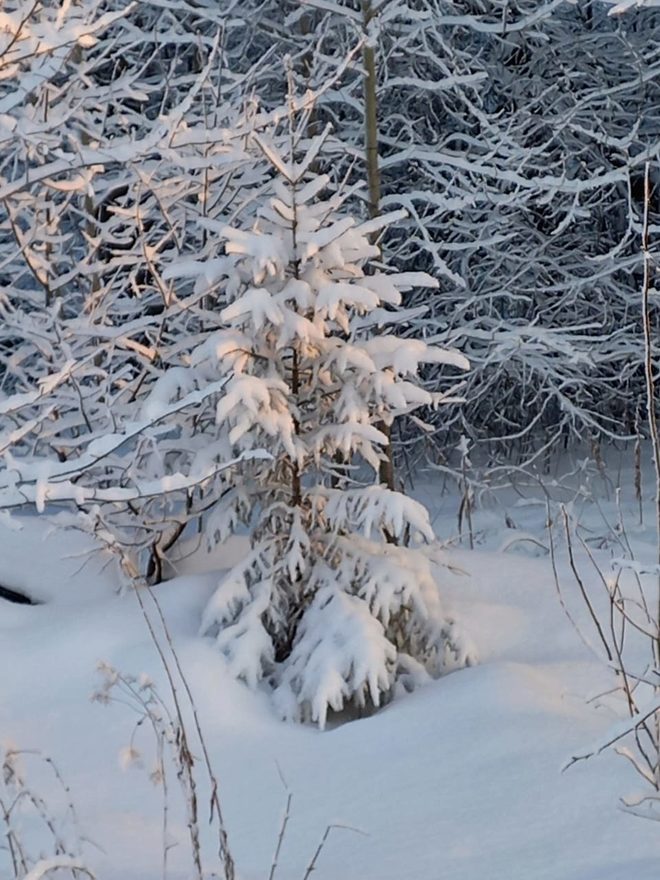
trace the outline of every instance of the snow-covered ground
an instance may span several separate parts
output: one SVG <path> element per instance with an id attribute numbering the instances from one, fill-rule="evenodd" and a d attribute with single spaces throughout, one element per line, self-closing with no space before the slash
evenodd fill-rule
<path id="1" fill-rule="evenodd" d="M 183 574 L 156 589 L 192 687 L 220 781 L 230 840 L 241 879 L 267 878 L 286 796 L 282 776 L 294 796 L 277 877 L 302 879 L 316 845 L 330 822 L 361 830 L 333 830 L 314 873 L 318 880 L 585 880 L 650 880 L 657 876 L 660 841 L 657 825 L 621 811 L 618 799 L 641 786 L 625 760 L 608 753 L 561 772 L 563 764 L 601 738 L 617 717 L 611 700 L 586 701 L 613 686 L 612 675 L 579 638 L 561 609 L 548 555 L 535 541 L 547 545 L 543 493 L 511 491 L 475 512 L 476 549 L 449 547 L 447 559 L 465 574 L 447 572 L 442 592 L 479 651 L 480 663 L 398 699 L 373 717 L 350 721 L 324 732 L 278 722 L 265 694 L 254 694 L 229 678 L 212 644 L 197 636 L 201 611 L 218 578 L 193 559 L 182 565 Z M 154 880 L 161 876 L 161 793 L 141 767 L 120 768 L 119 755 L 131 738 L 135 717 L 120 703 L 104 706 L 89 699 L 99 681 L 96 665 L 101 659 L 128 673 L 148 673 L 167 694 L 164 676 L 134 595 L 117 595 L 114 570 L 80 535 L 52 531 L 41 518 L 17 519 L 20 529 L 0 524 L 0 582 L 44 601 L 35 607 L 0 601 L 0 741 L 50 754 L 70 786 L 84 832 L 93 842 L 84 849 L 100 880 Z M 444 539 L 456 531 L 457 498 L 431 482 L 417 493 L 433 509 L 435 531 Z M 582 502 L 574 508 L 595 536 L 608 534 L 604 519 L 617 517 L 613 502 Z M 191 877 L 184 825 L 174 805 L 173 836 L 181 842 L 170 853 L 172 879 Z M 562 550 L 558 551 L 560 580 L 571 612 L 589 628 Z M 652 530 L 638 530 L 633 505 L 629 505 L 630 531 L 641 558 L 653 558 Z M 57 810 L 59 798 L 37 762 L 23 761 Z M 204 567 L 227 564 L 242 548 L 236 542 Z M 136 743 L 148 756 L 150 739 L 140 731 Z M 584 568 L 588 583 L 597 595 L 596 574 Z M 0 851 L 0 877 L 12 876 Z M 604 559 L 614 551 L 606 543 L 597 551 Z"/>

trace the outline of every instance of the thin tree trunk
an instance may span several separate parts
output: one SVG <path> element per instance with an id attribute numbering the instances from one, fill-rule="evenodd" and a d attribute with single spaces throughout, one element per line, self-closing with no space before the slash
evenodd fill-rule
<path id="1" fill-rule="evenodd" d="M 644 336 L 644 360 L 647 398 L 646 402 L 649 430 L 651 439 L 655 477 L 656 548 L 656 562 L 660 569 L 660 436 L 657 419 L 653 350 L 653 334 L 650 297 L 651 292 L 652 266 L 649 237 L 649 219 L 651 196 L 650 165 L 647 161 L 645 166 L 644 187 L 644 207 L 642 237 L 643 271 L 642 300 L 642 312 Z M 654 657 L 656 668 L 660 665 L 660 575 L 656 576 L 657 602 L 656 632 L 654 642 Z M 655 743 L 656 749 L 655 780 L 656 788 L 660 788 L 660 713 L 656 712 L 654 717 L 655 723 Z"/>
<path id="2" fill-rule="evenodd" d="M 380 209 L 380 190 L 381 186 L 378 145 L 378 113 L 376 60 L 374 47 L 368 40 L 369 26 L 374 16 L 374 11 L 370 0 L 361 0 L 363 27 L 365 41 L 362 51 L 363 62 L 365 73 L 363 84 L 364 108 L 364 133 L 368 194 L 368 211 L 371 218 L 378 216 Z M 391 426 L 381 423 L 377 427 L 387 438 L 387 443 L 383 450 L 385 457 L 381 462 L 379 471 L 380 481 L 393 491 L 395 487 L 395 477 L 391 436 Z"/>
<path id="3" fill-rule="evenodd" d="M 374 46 L 368 42 L 369 26 L 374 16 L 371 0 L 362 0 L 362 6 L 363 28 L 365 40 L 362 52 L 365 75 L 363 83 L 364 107 L 364 128 L 365 150 L 369 201 L 368 205 L 370 217 L 375 217 L 379 214 L 380 206 L 380 173 L 378 149 L 378 115 L 376 61 Z"/>

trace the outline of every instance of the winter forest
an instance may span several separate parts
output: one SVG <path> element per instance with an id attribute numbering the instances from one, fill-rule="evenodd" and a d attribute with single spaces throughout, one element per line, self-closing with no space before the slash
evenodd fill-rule
<path id="1" fill-rule="evenodd" d="M 0 880 L 656 880 L 660 846 L 660 0 L 0 0 Z"/>

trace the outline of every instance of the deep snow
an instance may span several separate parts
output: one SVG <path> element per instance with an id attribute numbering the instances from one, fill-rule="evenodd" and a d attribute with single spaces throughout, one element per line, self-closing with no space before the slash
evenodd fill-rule
<path id="1" fill-rule="evenodd" d="M 621 811 L 618 798 L 641 787 L 626 761 L 609 753 L 560 772 L 568 759 L 599 739 L 617 717 L 611 701 L 585 702 L 613 685 L 609 670 L 583 645 L 561 610 L 548 557 L 533 541 L 511 541 L 527 534 L 544 543 L 545 506 L 540 493 L 523 500 L 512 492 L 474 514 L 478 549 L 450 548 L 449 560 L 466 574 L 448 573 L 441 589 L 479 651 L 481 664 L 455 673 L 391 704 L 374 716 L 339 725 L 325 732 L 278 722 L 265 694 L 254 694 L 229 678 L 213 645 L 197 636 L 201 611 L 218 579 L 212 568 L 226 565 L 241 552 L 240 540 L 211 559 L 191 558 L 181 564 L 181 575 L 156 589 L 195 695 L 220 780 L 229 834 L 241 879 L 267 878 L 285 799 L 281 773 L 294 797 L 278 877 L 300 879 L 327 824 L 335 821 L 361 830 L 334 830 L 314 871 L 318 880 L 635 880 L 655 879 L 660 848 L 657 825 Z M 160 793 L 138 766 L 121 771 L 118 755 L 130 738 L 134 721 L 127 707 L 90 702 L 98 682 L 97 661 L 105 660 L 127 673 L 149 673 L 166 695 L 165 679 L 133 595 L 117 595 L 115 569 L 79 535 L 53 530 L 42 518 L 20 518 L 20 531 L 0 523 L 0 580 L 44 602 L 24 607 L 0 600 L 0 740 L 52 755 L 71 787 L 85 832 L 93 842 L 85 851 L 100 880 L 156 880 L 160 875 Z M 437 534 L 447 536 L 455 530 L 457 498 L 433 483 L 419 493 L 433 507 Z M 172 879 L 191 877 L 181 817 L 173 831 L 181 843 L 171 852 Z M 573 614 L 586 621 L 563 556 L 560 552 L 560 580 Z M 579 511 L 595 533 L 607 531 L 595 504 L 586 501 Z M 40 768 L 27 760 L 36 782 L 57 807 L 57 795 Z M 630 528 L 642 556 L 652 553 L 652 534 Z M 148 754 L 150 740 L 140 733 L 137 742 Z M 604 514 L 614 516 L 612 503 L 602 502 Z M 518 529 L 505 528 L 504 510 Z M 0 877 L 8 876 L 0 850 Z"/>

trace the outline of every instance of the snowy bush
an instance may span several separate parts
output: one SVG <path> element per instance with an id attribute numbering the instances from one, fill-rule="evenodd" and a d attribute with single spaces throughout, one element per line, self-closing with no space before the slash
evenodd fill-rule
<path id="1" fill-rule="evenodd" d="M 196 295 L 192 284 L 176 286 L 163 277 L 169 263 L 193 254 L 203 259 L 213 237 L 213 224 L 222 224 L 239 203 L 244 184 L 259 185 L 261 167 L 244 151 L 245 128 L 267 124 L 244 106 L 242 86 L 221 62 L 220 23 L 213 13 L 184 2 L 165 12 L 158 4 L 102 4 L 95 0 L 77 4 L 30 3 L 14 0 L 3 7 L 0 31 L 0 163 L 2 203 L 0 210 L 0 451 L 5 467 L 0 475 L 1 504 L 5 509 L 35 502 L 41 511 L 51 503 L 77 512 L 60 520 L 88 530 L 119 554 L 128 574 L 158 580 L 164 556 L 190 521 L 212 501 L 215 469 L 189 476 L 187 457 L 170 453 L 162 436 L 175 434 L 179 409 L 200 410 L 205 400 L 189 394 L 173 408 L 145 420 L 139 412 L 145 397 L 167 369 L 183 362 L 202 334 L 211 297 Z M 203 435 L 209 424 L 198 418 L 196 432 Z"/>
<path id="2" fill-rule="evenodd" d="M 222 541 L 242 522 L 251 526 L 252 544 L 250 554 L 226 575 L 204 613 L 202 630 L 213 635 L 233 672 L 253 686 L 265 678 L 273 684 L 282 715 L 325 723 L 329 709 L 380 704 L 400 679 L 405 685 L 467 659 L 440 604 L 432 559 L 424 545 L 434 540 L 426 511 L 419 503 L 378 483 L 378 471 L 387 439 L 382 429 L 400 415 L 443 402 L 444 396 L 424 390 L 418 378 L 421 363 L 444 363 L 463 370 L 469 365 L 460 354 L 415 340 L 401 339 L 390 330 L 407 317 L 397 312 L 403 291 L 414 286 L 436 287 L 435 279 L 421 273 L 401 274 L 367 270 L 379 250 L 369 239 L 393 217 L 359 223 L 342 209 L 350 194 L 335 191 L 322 198 L 330 179 L 311 173 L 325 137 L 313 138 L 302 160 L 283 156 L 272 141 L 257 136 L 255 140 L 276 170 L 270 197 L 251 229 L 226 227 L 223 293 L 228 303 L 220 313 L 217 328 L 194 352 L 188 374 L 178 373 L 169 387 L 174 396 L 179 384 L 202 385 L 229 377 L 216 409 L 217 438 L 204 453 L 227 459 L 265 447 L 273 458 L 228 472 L 227 490 L 205 520 L 208 540 Z M 293 153 L 298 146 L 300 127 L 292 129 Z M 157 406 L 168 402 L 159 392 Z"/>

